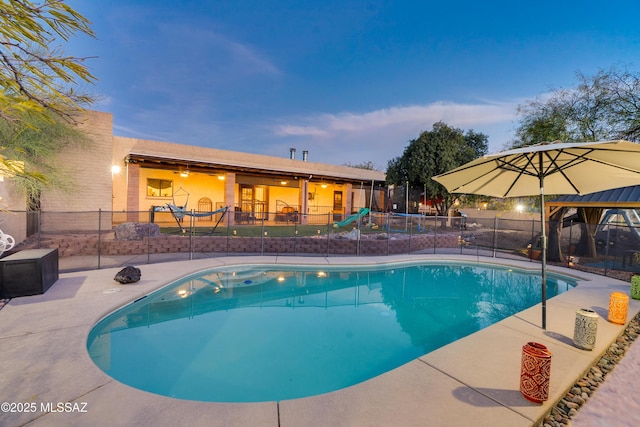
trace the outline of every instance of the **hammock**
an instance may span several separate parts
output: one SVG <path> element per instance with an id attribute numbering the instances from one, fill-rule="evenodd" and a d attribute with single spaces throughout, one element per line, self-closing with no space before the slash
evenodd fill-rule
<path id="1" fill-rule="evenodd" d="M 174 192 L 172 197 L 173 201 L 173 205 L 177 207 L 180 206 L 181 208 L 186 210 L 188 203 L 190 193 L 181 187 Z M 175 199 L 177 198 L 184 199 L 183 203 L 181 203 Z"/>
<path id="2" fill-rule="evenodd" d="M 167 206 L 174 216 L 179 219 L 182 219 L 185 215 L 195 217 L 202 217 L 211 216 L 215 214 L 220 213 L 227 210 L 226 206 L 217 210 L 209 212 L 195 212 L 187 211 L 186 208 L 180 207 L 170 203 L 166 203 Z"/>
<path id="3" fill-rule="evenodd" d="M 185 231 L 180 221 L 184 216 L 201 217 L 211 216 L 219 213 L 223 213 L 222 214 L 216 223 L 212 230 L 214 233 L 217 227 L 224 217 L 228 209 L 228 206 L 223 207 L 214 211 L 208 212 L 197 212 L 187 211 L 186 208 L 179 207 L 171 203 L 167 203 L 167 207 L 168 207 L 177 223 L 180 230 L 184 235 Z"/>

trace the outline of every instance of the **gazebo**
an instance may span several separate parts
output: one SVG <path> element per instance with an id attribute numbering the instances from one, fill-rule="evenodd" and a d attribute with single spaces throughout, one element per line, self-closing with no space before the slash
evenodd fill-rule
<path id="1" fill-rule="evenodd" d="M 560 251 L 560 245 L 553 243 L 558 243 L 565 213 L 570 208 L 575 208 L 577 212 L 576 217 L 578 222 L 584 223 L 586 230 L 585 237 L 589 241 L 581 241 L 589 256 L 594 256 L 596 251 L 595 234 L 604 210 L 609 209 L 640 209 L 640 186 L 630 186 L 582 195 L 564 195 L 547 202 L 547 208 L 546 217 L 549 224 L 550 233 L 549 238 L 549 260 L 559 260 L 563 257 Z"/>

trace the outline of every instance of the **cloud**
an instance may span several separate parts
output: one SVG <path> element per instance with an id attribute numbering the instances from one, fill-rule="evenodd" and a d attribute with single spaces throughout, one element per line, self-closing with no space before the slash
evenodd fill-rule
<path id="1" fill-rule="evenodd" d="M 281 125 L 277 127 L 275 133 L 279 136 L 327 136 L 328 132 L 316 127 L 312 126 L 305 126 L 285 125 Z"/>
<path id="2" fill-rule="evenodd" d="M 422 131 L 430 130 L 435 122 L 442 121 L 451 126 L 484 133 L 489 136 L 490 152 L 502 146 L 511 138 L 509 130 L 515 117 L 515 113 L 518 102 L 499 102 L 483 101 L 482 103 L 468 104 L 449 102 L 436 102 L 424 105 L 396 106 L 362 113 L 346 112 L 335 114 L 317 114 L 290 118 L 277 125 L 271 127 L 271 136 L 278 147 L 277 152 L 284 152 L 286 146 L 297 147 L 301 149 L 311 149 L 311 160 L 333 163 L 358 163 L 364 161 L 372 161 L 383 168 L 390 159 L 401 155 L 409 141 L 419 136 Z"/>
<path id="3" fill-rule="evenodd" d="M 236 61 L 238 64 L 242 64 L 244 69 L 250 70 L 251 72 L 277 75 L 280 74 L 280 70 L 263 54 L 259 52 L 249 45 L 230 40 L 222 36 L 218 36 L 217 39 L 222 49 L 227 50 Z"/>
<path id="4" fill-rule="evenodd" d="M 294 123 L 281 124 L 274 127 L 273 131 L 276 136 L 299 136 L 330 138 L 336 137 L 342 134 L 349 134 L 370 133 L 376 130 L 401 127 L 419 132 L 425 130 L 435 122 L 442 121 L 452 126 L 466 128 L 489 125 L 513 119 L 516 106 L 515 103 L 464 104 L 448 102 L 436 102 L 430 104 L 399 107 L 394 107 L 362 113 L 343 112 L 345 113 L 315 115 L 293 119 Z"/>
<path id="5" fill-rule="evenodd" d="M 226 70 L 226 75 L 280 75 L 281 71 L 270 59 L 267 55 L 254 46 L 232 38 L 227 35 L 210 28 L 181 25 L 162 24 L 159 29 L 160 37 L 166 41 L 165 47 L 167 54 L 174 59 L 168 63 L 164 62 L 163 67 L 175 67 L 182 72 L 197 69 L 206 74 L 219 73 Z"/>

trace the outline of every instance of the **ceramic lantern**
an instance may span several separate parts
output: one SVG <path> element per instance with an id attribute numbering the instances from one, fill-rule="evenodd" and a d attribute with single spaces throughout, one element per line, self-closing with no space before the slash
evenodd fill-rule
<path id="1" fill-rule="evenodd" d="M 621 292 L 612 292 L 610 295 L 609 307 L 608 312 L 608 320 L 613 323 L 620 324 L 625 324 L 626 322 L 629 300 L 629 296 Z"/>
<path id="2" fill-rule="evenodd" d="M 552 355 L 545 345 L 533 342 L 529 342 L 522 347 L 522 352 L 520 382 L 520 390 L 522 394 L 526 399 L 535 403 L 542 403 L 548 399 L 549 391 L 551 364 L 551 359 Z"/>
<path id="3" fill-rule="evenodd" d="M 575 323 L 573 341 L 578 348 L 589 350 L 593 350 L 596 341 L 598 316 L 599 317 L 595 311 L 588 309 L 580 309 L 576 311 Z"/>
<path id="4" fill-rule="evenodd" d="M 634 275 L 631 280 L 631 288 L 630 292 L 631 298 L 636 299 L 640 299 L 640 275 Z"/>

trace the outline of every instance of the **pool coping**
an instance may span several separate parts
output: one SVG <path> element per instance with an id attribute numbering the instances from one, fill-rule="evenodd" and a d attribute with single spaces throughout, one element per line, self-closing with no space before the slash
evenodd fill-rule
<path id="1" fill-rule="evenodd" d="M 580 279 L 579 287 L 547 300 L 547 330 L 540 329 L 541 313 L 540 304 L 365 382 L 323 395 L 277 402 L 247 403 L 214 403 L 173 399 L 131 388 L 108 377 L 91 360 L 86 349 L 86 339 L 90 330 L 100 319 L 121 306 L 153 291 L 189 273 L 218 266 L 244 264 L 344 265 L 446 260 L 487 263 L 539 271 L 540 263 L 464 255 L 395 255 L 378 257 L 284 257 L 270 256 L 213 258 L 142 265 L 142 280 L 136 284 L 121 285 L 112 280 L 119 268 L 66 273 L 43 295 L 12 299 L 0 312 L 0 369 L 0 402 L 23 403 L 21 412 L 0 413 L 0 425 L 7 426 L 94 425 L 125 425 L 316 426 L 424 425 L 428 421 L 439 425 L 530 426 L 541 419 L 624 330 L 625 326 L 606 321 L 609 295 L 613 291 L 629 292 L 630 284 L 615 279 L 549 265 L 547 270 Z M 525 400 L 519 392 L 521 346 L 530 341 L 541 342 L 553 353 L 549 400 L 540 405 Z M 578 308 L 590 308 L 600 316 L 596 346 L 593 351 L 580 350 L 572 344 L 575 313 Z M 640 310 L 640 301 L 630 300 L 627 324 Z M 54 408 L 58 402 L 72 402 L 78 405 L 62 406 L 62 412 L 42 411 Z"/>

